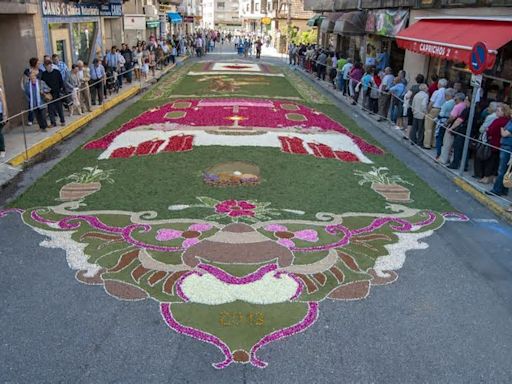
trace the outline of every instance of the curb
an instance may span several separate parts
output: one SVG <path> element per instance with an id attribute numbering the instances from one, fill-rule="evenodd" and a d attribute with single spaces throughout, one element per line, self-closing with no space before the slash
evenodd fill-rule
<path id="1" fill-rule="evenodd" d="M 121 95 L 119 95 L 101 105 L 100 108 L 96 109 L 85 116 L 77 120 L 45 139 L 32 146 L 22 153 L 17 155 L 7 162 L 9 165 L 16 167 L 33 158 L 44 151 L 60 142 L 73 133 L 87 124 L 92 120 L 118 104 L 135 95 L 140 91 L 140 87 L 134 87 Z"/>
<path id="2" fill-rule="evenodd" d="M 494 201 L 483 194 L 477 189 L 463 179 L 459 177 L 455 177 L 453 180 L 454 183 L 480 203 L 485 206 L 495 214 L 510 224 L 512 224 L 512 213 L 507 212 L 502 206 Z"/>
<path id="3" fill-rule="evenodd" d="M 57 144 L 87 124 L 92 120 L 117 105 L 141 92 L 141 87 L 134 86 L 134 87 L 122 94 L 118 95 L 104 103 L 98 108 L 56 132 L 52 135 L 35 144 L 23 152 L 10 159 L 7 163 L 13 167 L 17 167 Z M 161 73 L 157 80 L 157 82 L 166 74 L 177 66 L 177 62 Z M 181 62 L 182 62 L 188 59 L 187 55 Z"/>
<path id="4" fill-rule="evenodd" d="M 455 175 L 443 167 L 438 166 L 431 157 L 421 151 L 415 150 L 415 146 L 408 145 L 404 147 L 413 153 L 414 153 L 423 159 L 430 166 L 443 174 L 450 179 L 456 185 L 503 220 L 512 225 L 512 213 L 507 212 L 506 209 L 484 194 L 476 188 L 459 176 Z M 357 114 L 371 123 L 388 136 L 394 139 L 398 142 L 402 143 L 402 138 L 398 135 L 393 134 L 388 128 L 376 123 L 375 119 L 368 115 L 362 110 L 351 105 L 341 98 L 331 89 L 320 83 L 319 85 L 334 99 L 348 107 L 352 113 L 357 112 Z M 319 84 L 301 69 L 296 68 L 296 72 L 314 84 Z"/>

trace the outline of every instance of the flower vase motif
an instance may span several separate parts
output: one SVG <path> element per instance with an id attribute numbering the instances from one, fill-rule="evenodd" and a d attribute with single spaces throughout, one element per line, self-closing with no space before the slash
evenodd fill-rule
<path id="1" fill-rule="evenodd" d="M 371 188 L 380 195 L 384 197 L 388 202 L 406 203 L 410 202 L 410 195 L 411 193 L 409 189 L 405 187 L 398 184 L 392 184 L 372 183 Z"/>
<path id="2" fill-rule="evenodd" d="M 80 200 L 100 190 L 101 188 L 101 182 L 81 183 L 77 183 L 73 182 L 64 185 L 60 190 L 59 194 L 61 201 L 73 201 Z"/>

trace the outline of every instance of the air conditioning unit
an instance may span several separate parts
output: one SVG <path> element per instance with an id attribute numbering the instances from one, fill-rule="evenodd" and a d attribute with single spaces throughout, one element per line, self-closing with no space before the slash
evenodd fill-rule
<path id="1" fill-rule="evenodd" d="M 144 14 L 147 16 L 157 16 L 158 14 L 158 12 L 155 6 L 151 5 L 145 5 L 144 8 Z"/>

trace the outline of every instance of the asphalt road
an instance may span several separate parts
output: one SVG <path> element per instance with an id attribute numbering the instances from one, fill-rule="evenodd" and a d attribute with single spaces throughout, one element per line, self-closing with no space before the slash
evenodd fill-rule
<path id="1" fill-rule="evenodd" d="M 209 363 L 222 359 L 217 349 L 170 331 L 163 322 L 156 301 L 121 302 L 105 294 L 102 288 L 77 283 L 61 249 L 50 249 L 37 246 L 44 238 L 23 224 L 17 215 L 10 215 L 0 220 L 0 382 L 11 383 L 392 383 L 511 383 L 512 377 L 512 229 L 455 186 L 451 181 L 400 144 L 382 133 L 366 120 L 352 116 L 389 151 L 393 153 L 451 202 L 455 208 L 467 214 L 472 220 L 466 223 L 449 222 L 426 241 L 430 247 L 425 250 L 409 252 L 398 282 L 389 286 L 374 289 L 366 300 L 351 302 L 323 302 L 319 319 L 307 332 L 265 347 L 260 356 L 270 365 L 262 370 L 246 365 L 232 365 L 222 371 L 214 370 Z M 1 192 L 4 200 L 21 192 L 104 124 L 134 102 L 133 98 L 92 122 L 86 130 L 55 148 L 43 161 L 24 172 L 16 184 Z"/>

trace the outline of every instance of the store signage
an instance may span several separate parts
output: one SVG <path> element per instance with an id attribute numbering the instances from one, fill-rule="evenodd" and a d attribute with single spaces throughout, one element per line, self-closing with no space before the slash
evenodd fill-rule
<path id="1" fill-rule="evenodd" d="M 146 26 L 149 28 L 158 28 L 160 25 L 160 21 L 158 20 L 149 20 L 151 21 L 146 21 Z"/>
<path id="2" fill-rule="evenodd" d="M 122 10 L 122 5 L 109 3 L 110 4 L 79 3 L 67 2 L 69 3 L 51 1 L 47 0 L 41 0 L 42 15 L 45 17 L 87 17 L 96 16 L 115 17 L 119 17 L 123 15 Z"/>
<path id="3" fill-rule="evenodd" d="M 488 51 L 486 45 L 482 42 L 476 42 L 472 48 L 469 66 L 472 73 L 476 75 L 482 74 L 486 70 L 487 66 L 487 53 Z"/>
<path id="4" fill-rule="evenodd" d="M 261 24 L 266 25 L 270 25 L 271 23 L 271 18 L 267 17 L 263 17 L 261 20 Z"/>
<path id="5" fill-rule="evenodd" d="M 426 43 L 420 43 L 419 48 L 420 52 L 435 56 L 444 57 L 450 57 L 450 52 L 451 54 L 452 49 L 448 47 L 437 45 Z"/>
<path id="6" fill-rule="evenodd" d="M 188 23 L 193 23 L 194 21 L 194 16 L 184 16 L 183 18 L 183 22 Z"/>

